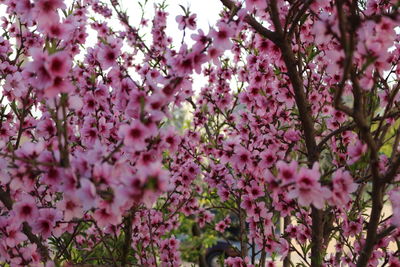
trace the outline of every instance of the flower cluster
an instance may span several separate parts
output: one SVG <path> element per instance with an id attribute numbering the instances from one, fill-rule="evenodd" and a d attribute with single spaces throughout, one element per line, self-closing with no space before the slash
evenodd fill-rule
<path id="1" fill-rule="evenodd" d="M 184 260 L 193 262 L 209 260 L 209 253 L 215 244 L 228 248 L 222 254 L 225 266 L 276 266 L 281 261 L 283 265 L 338 266 L 399 266 L 400 212 L 399 174 L 400 170 L 399 92 L 400 88 L 399 1 L 340 1 L 220 0 L 226 7 L 209 30 L 198 28 L 197 15 L 182 7 L 183 14 L 176 17 L 177 25 L 167 25 L 168 11 L 166 3 L 154 4 L 154 17 L 148 18 L 149 1 L 140 1 L 141 19 L 138 25 L 132 24 L 119 1 L 77 0 L 67 6 L 65 0 L 0 0 L 7 14 L 1 18 L 3 34 L 0 38 L 0 72 L 1 86 L 0 113 L 0 262 L 12 266 L 66 266 L 78 264 L 103 264 L 109 266 L 181 266 Z M 183 32 L 180 44 L 165 32 L 168 26 Z M 116 20 L 120 23 L 119 29 L 110 27 Z M 200 82 L 194 83 L 195 76 L 201 76 Z"/>

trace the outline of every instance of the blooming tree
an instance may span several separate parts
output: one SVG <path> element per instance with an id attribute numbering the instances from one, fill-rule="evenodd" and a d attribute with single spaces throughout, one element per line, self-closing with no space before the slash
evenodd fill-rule
<path id="1" fill-rule="evenodd" d="M 115 266 L 181 266 L 184 249 L 181 233 L 200 241 L 192 248 L 201 257 L 208 244 L 204 238 L 211 235 L 225 237 L 226 228 L 238 224 L 240 245 L 224 262 L 225 266 L 324 266 L 400 266 L 400 121 L 400 69 L 399 0 L 220 0 L 224 6 L 219 19 L 211 29 L 197 29 L 197 15 L 184 6 L 174 25 L 183 35 L 177 48 L 171 37 L 166 35 L 167 4 L 174 6 L 174 1 L 159 3 L 139 2 L 142 13 L 140 24 L 133 25 L 119 1 L 75 0 L 69 7 L 61 0 L 2 0 L 8 11 L 2 18 L 2 35 L 0 39 L 0 71 L 2 87 L 0 109 L 0 261 L 11 266 L 66 266 L 80 264 Z M 173 124 L 175 113 L 187 109 L 192 118 L 182 127 Z M 97 33 L 97 44 L 90 46 L 86 44 L 89 27 Z M 114 29 L 108 25 L 111 19 L 119 19 L 121 29 Z M 194 75 L 203 77 L 200 82 L 193 83 Z M 148 18 L 148 9 L 154 9 L 154 17 Z"/>

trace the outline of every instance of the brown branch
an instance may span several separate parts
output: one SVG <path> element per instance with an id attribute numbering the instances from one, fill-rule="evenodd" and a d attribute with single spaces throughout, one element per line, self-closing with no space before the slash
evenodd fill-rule
<path id="1" fill-rule="evenodd" d="M 246 23 L 247 23 L 258 33 L 264 37 L 270 40 L 278 46 L 279 40 L 276 33 L 267 29 L 261 24 L 253 17 L 250 15 L 246 15 L 244 19 Z M 224 6 L 228 8 L 229 10 L 237 12 L 240 8 L 241 7 L 236 6 L 236 5 L 233 1 L 229 0 L 220 0 Z"/>
<path id="2" fill-rule="evenodd" d="M 323 147 L 332 137 L 349 130 L 353 129 L 356 126 L 352 123 L 347 125 L 346 125 L 339 128 L 333 131 L 326 136 L 321 140 L 317 146 L 317 151 L 321 151 Z"/>
<path id="3" fill-rule="evenodd" d="M 125 228 L 124 232 L 125 232 L 124 244 L 122 249 L 122 253 L 121 264 L 122 267 L 127 266 L 127 258 L 129 253 L 129 249 L 131 245 L 132 239 L 132 220 L 133 214 L 129 214 L 125 222 Z"/>
<path id="4" fill-rule="evenodd" d="M 314 1 L 315 0 L 307 0 L 303 5 L 303 7 L 299 10 L 294 18 L 291 23 L 291 26 L 287 34 L 287 39 L 291 40 L 291 38 L 297 25 L 300 20 L 305 14 L 305 13 L 309 7 Z"/>
<path id="5" fill-rule="evenodd" d="M 287 75 L 289 76 L 294 92 L 295 101 L 299 111 L 299 116 L 304 134 L 307 151 L 307 155 L 310 166 L 311 165 L 318 160 L 319 152 L 318 153 L 315 136 L 314 124 L 309 106 L 304 90 L 302 77 L 296 68 L 297 64 L 290 42 L 284 38 L 284 34 L 280 20 L 276 0 L 270 0 L 270 14 L 280 41 L 278 45 L 280 47 L 283 59 L 287 69 Z M 312 216 L 312 237 L 311 258 L 311 267 L 318 267 L 322 266 L 322 257 L 321 253 L 323 249 L 323 239 L 324 227 L 323 222 L 324 212 L 312 206 L 311 218 Z"/>

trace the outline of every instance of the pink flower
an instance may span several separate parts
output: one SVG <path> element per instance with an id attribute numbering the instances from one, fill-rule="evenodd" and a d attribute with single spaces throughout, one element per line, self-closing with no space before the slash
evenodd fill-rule
<path id="1" fill-rule="evenodd" d="M 162 168 L 160 164 L 157 163 L 145 168 L 143 168 L 138 170 L 138 174 L 140 179 L 144 181 L 143 191 L 143 197 L 142 201 L 147 207 L 151 207 L 154 203 L 159 195 L 166 190 L 168 178 L 168 173 L 164 170 Z"/>
<path id="2" fill-rule="evenodd" d="M 249 197 L 251 196 L 245 195 L 242 200 L 240 207 L 245 210 L 249 210 L 253 209 L 254 203 L 253 205 L 254 201 L 253 203 L 253 198 Z"/>
<path id="3" fill-rule="evenodd" d="M 254 9 L 259 10 L 263 10 L 267 8 L 267 1 L 263 0 L 246 0 L 246 9 L 249 9 L 247 10 L 252 11 Z"/>
<path id="4" fill-rule="evenodd" d="M 345 236 L 348 236 L 353 237 L 361 232 L 362 232 L 363 226 L 362 220 L 355 221 L 351 221 L 345 220 L 343 224 L 343 232 Z"/>
<path id="5" fill-rule="evenodd" d="M 222 232 L 223 233 L 227 227 L 226 223 L 225 223 L 223 219 L 222 221 L 218 222 L 215 227 L 215 230 L 219 232 Z"/>
<path id="6" fill-rule="evenodd" d="M 276 165 L 278 169 L 278 173 L 277 178 L 281 179 L 284 185 L 291 183 L 295 181 L 297 175 L 297 171 L 298 165 L 296 161 L 291 161 L 289 165 L 288 163 L 282 161 L 278 161 Z"/>
<path id="7" fill-rule="evenodd" d="M 32 18 L 33 9 L 34 5 L 32 4 L 30 0 L 20 0 L 16 2 L 16 11 L 21 14 L 23 18 L 27 21 L 30 21 Z"/>
<path id="8" fill-rule="evenodd" d="M 17 97 L 19 98 L 25 96 L 26 92 L 27 92 L 27 88 L 25 84 L 22 76 L 20 72 L 17 72 L 12 75 L 11 74 L 7 75 L 5 83 L 3 87 L 5 91 L 11 92 Z"/>
<path id="9" fill-rule="evenodd" d="M 357 140 L 354 144 L 350 145 L 349 145 L 347 150 L 349 159 L 348 159 L 347 163 L 351 165 L 352 164 L 353 164 L 360 159 L 363 154 L 367 151 L 367 144 L 363 144 L 360 140 Z"/>
<path id="10" fill-rule="evenodd" d="M 249 191 L 248 189 L 250 195 L 253 199 L 257 199 L 257 198 L 262 196 L 264 195 L 264 191 L 262 187 L 258 185 L 258 183 L 254 180 L 250 182 L 251 187 L 250 187 Z"/>
<path id="11" fill-rule="evenodd" d="M 11 178 L 7 170 L 8 161 L 3 158 L 0 158 L 0 182 L 5 185 L 9 183 L 11 179 Z"/>
<path id="12" fill-rule="evenodd" d="M 346 204 L 351 200 L 349 195 L 357 189 L 357 184 L 354 183 L 352 178 L 349 172 L 340 170 L 339 168 L 333 175 L 332 179 L 333 185 L 332 196 L 332 200 L 335 205 L 339 207 L 345 207 Z"/>
<path id="13" fill-rule="evenodd" d="M 98 209 L 94 212 L 93 217 L 96 221 L 99 227 L 102 228 L 106 227 L 110 225 L 114 225 L 114 226 L 118 224 L 122 221 L 122 218 L 118 211 L 108 209 L 105 207 L 102 208 Z"/>
<path id="14" fill-rule="evenodd" d="M 88 179 L 82 178 L 84 179 L 80 179 L 80 183 L 81 187 L 79 189 L 77 193 L 77 197 L 79 197 L 79 199 L 83 206 L 83 209 L 86 211 L 95 206 L 96 202 L 96 189 L 92 182 Z"/>
<path id="15" fill-rule="evenodd" d="M 73 219 L 74 218 L 78 218 L 82 217 L 83 213 L 82 206 L 80 203 L 79 199 L 69 194 L 68 195 L 64 195 L 64 196 L 63 200 L 59 201 L 57 204 L 57 208 L 62 211 L 64 211 L 64 219 L 65 221 L 69 221 Z"/>
<path id="16" fill-rule="evenodd" d="M 55 135 L 56 133 L 56 128 L 52 120 L 50 119 L 44 119 L 44 118 L 38 122 L 37 126 L 37 130 L 40 136 L 42 136 L 46 138 L 48 138 Z"/>
<path id="17" fill-rule="evenodd" d="M 320 174 L 318 169 L 319 167 L 318 163 L 315 163 L 312 169 L 305 168 L 301 168 L 296 178 L 296 184 L 294 188 L 289 192 L 288 196 L 292 199 L 297 198 L 300 205 L 304 206 L 308 206 L 312 203 L 316 208 L 321 209 L 324 205 L 325 199 L 329 198 L 331 194 L 327 188 L 321 187 L 319 182 Z"/>
<path id="18" fill-rule="evenodd" d="M 167 144 L 168 148 L 171 153 L 176 152 L 180 143 L 180 138 L 176 131 L 171 127 L 170 126 L 162 135 L 163 141 Z"/>
<path id="19" fill-rule="evenodd" d="M 41 51 L 41 49 L 32 49 L 31 54 L 34 62 L 29 62 L 26 67 L 23 73 L 24 77 L 28 78 L 32 85 L 40 89 L 46 88 L 52 84 L 53 80 L 51 75 L 47 68 L 46 63 L 48 60 L 48 54 Z"/>
<path id="20" fill-rule="evenodd" d="M 12 223 L 6 227 L 6 237 L 5 241 L 8 247 L 14 247 L 27 239 L 26 235 L 22 233 L 21 228 L 20 230 L 21 225 L 17 223 Z"/>
<path id="21" fill-rule="evenodd" d="M 105 70 L 117 64 L 117 59 L 119 56 L 121 52 L 119 47 L 114 47 L 102 45 L 98 53 L 98 59 L 103 70 Z"/>
<path id="22" fill-rule="evenodd" d="M 231 224 L 231 220 L 229 216 L 228 216 L 224 218 L 225 219 L 219 222 L 215 225 L 215 230 L 219 232 L 223 233 L 227 227 Z"/>
<path id="23" fill-rule="evenodd" d="M 125 145 L 130 148 L 137 150 L 141 150 L 145 149 L 146 145 L 145 139 L 148 137 L 148 131 L 147 131 L 145 126 L 138 120 L 134 120 L 130 125 L 122 125 L 119 132 L 123 136 L 124 140 L 124 145 Z"/>
<path id="24" fill-rule="evenodd" d="M 243 170 L 246 166 L 250 165 L 251 161 L 251 154 L 248 150 L 241 146 L 239 146 L 235 148 L 235 154 L 233 158 L 233 162 L 234 167 L 240 170 Z"/>
<path id="25" fill-rule="evenodd" d="M 223 50 L 222 50 L 216 46 L 215 47 L 211 47 L 207 50 L 209 59 L 211 59 L 215 65 L 220 65 L 219 58 L 223 53 Z"/>
<path id="26" fill-rule="evenodd" d="M 192 34 L 191 37 L 196 43 L 195 47 L 197 48 L 198 47 L 204 48 L 209 41 L 210 40 L 208 36 L 206 35 L 202 29 L 199 29 L 198 32 L 198 34 Z M 196 50 L 195 48 L 194 50 Z"/>
<path id="27" fill-rule="evenodd" d="M 68 38 L 69 34 L 71 34 L 72 26 L 71 28 L 72 25 L 65 23 L 59 23 L 57 20 L 56 22 L 49 24 L 41 25 L 40 29 L 51 38 L 56 38 L 62 40 L 64 40 Z"/>
<path id="28" fill-rule="evenodd" d="M 192 30 L 195 30 L 196 28 L 196 19 L 197 15 L 195 14 L 191 14 L 193 15 L 187 16 L 178 15 L 176 18 L 176 22 L 178 22 L 178 26 L 179 30 L 183 30 L 184 28 L 188 28 Z"/>
<path id="29" fill-rule="evenodd" d="M 38 0 L 35 4 L 35 8 L 34 8 L 37 15 L 37 19 L 40 25 L 49 24 L 59 21 L 59 17 L 57 11 L 57 9 L 61 8 L 62 9 L 66 9 L 66 5 L 63 2 L 63 0 Z"/>
<path id="30" fill-rule="evenodd" d="M 61 220 L 62 216 L 62 215 L 61 211 L 55 209 L 49 208 L 39 209 L 39 216 L 36 220 L 32 225 L 32 232 L 35 234 L 39 234 L 44 238 L 48 238 L 51 234 L 55 226 L 57 221 Z"/>
<path id="31" fill-rule="evenodd" d="M 231 26 L 225 23 L 221 22 L 217 24 L 218 28 L 219 29 L 215 29 L 210 32 L 210 37 L 214 38 L 213 39 L 213 46 L 223 50 L 228 49 L 232 46 L 232 43 L 230 39 L 234 35 L 234 31 Z"/>
<path id="32" fill-rule="evenodd" d="M 261 152 L 259 155 L 261 159 L 261 160 L 259 163 L 261 168 L 268 168 L 272 167 L 275 163 L 277 159 L 277 157 L 275 151 L 268 149 L 268 150 Z"/>
<path id="33" fill-rule="evenodd" d="M 250 259 L 247 255 L 243 260 L 241 257 L 228 257 L 224 262 L 225 265 L 229 267 L 254 267 L 254 265 L 250 264 Z"/>
<path id="34" fill-rule="evenodd" d="M 20 200 L 13 205 L 13 210 L 15 211 L 16 217 L 19 221 L 25 221 L 30 223 L 37 219 L 38 213 L 39 215 L 38 209 L 36 205 L 35 200 L 32 196 L 27 194 L 23 194 Z"/>
<path id="35" fill-rule="evenodd" d="M 59 77 L 63 78 L 66 77 L 70 70 L 72 63 L 71 65 L 71 60 L 67 52 L 62 51 L 51 55 L 46 62 L 46 67 L 48 70 L 51 76 L 55 77 Z"/>
<path id="36" fill-rule="evenodd" d="M 248 211 L 248 215 L 251 215 L 247 218 L 251 218 L 254 222 L 258 222 L 260 221 L 268 215 L 268 214 L 267 210 L 265 206 L 265 202 L 256 202 L 253 206 L 252 210 Z"/>
<path id="37" fill-rule="evenodd" d="M 69 93 L 73 91 L 73 87 L 69 80 L 61 78 L 61 77 L 58 76 L 54 78 L 52 84 L 44 90 L 45 94 L 46 97 L 50 98 L 54 97 L 60 93 Z"/>
<path id="38" fill-rule="evenodd" d="M 50 186 L 57 187 L 61 184 L 61 181 L 63 174 L 64 169 L 55 167 L 52 167 L 48 168 L 43 176 L 42 183 L 43 183 Z"/>

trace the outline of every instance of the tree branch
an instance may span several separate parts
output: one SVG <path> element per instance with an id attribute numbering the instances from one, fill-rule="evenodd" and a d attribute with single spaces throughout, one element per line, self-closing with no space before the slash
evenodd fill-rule
<path id="1" fill-rule="evenodd" d="M 246 15 L 244 19 L 246 23 L 247 23 L 258 33 L 264 37 L 270 40 L 275 44 L 278 45 L 279 41 L 279 40 L 276 33 L 267 29 L 261 24 L 253 17 L 250 15 Z M 220 0 L 224 6 L 228 8 L 230 10 L 236 12 L 240 9 L 233 1 L 229 0 Z"/>

